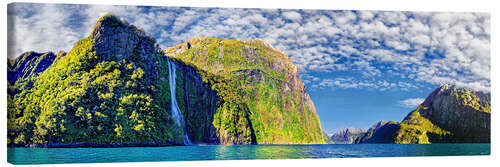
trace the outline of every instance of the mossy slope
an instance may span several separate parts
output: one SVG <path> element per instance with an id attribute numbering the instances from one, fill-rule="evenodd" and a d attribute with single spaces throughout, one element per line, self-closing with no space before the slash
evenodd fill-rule
<path id="1" fill-rule="evenodd" d="M 313 104 L 309 97 L 305 88 L 298 75 L 298 67 L 293 64 L 286 55 L 275 49 L 262 40 L 236 40 L 212 38 L 196 38 L 165 50 L 165 55 L 196 67 L 205 82 L 209 83 L 222 100 L 215 114 L 213 122 L 217 130 L 217 134 L 223 144 L 237 143 L 324 143 L 320 123 Z M 256 139 L 251 139 L 254 134 Z"/>

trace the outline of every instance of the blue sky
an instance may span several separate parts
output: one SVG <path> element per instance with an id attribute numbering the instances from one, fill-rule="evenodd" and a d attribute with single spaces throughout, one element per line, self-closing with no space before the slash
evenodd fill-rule
<path id="1" fill-rule="evenodd" d="M 324 131 L 331 132 L 347 127 L 366 128 L 379 120 L 391 120 L 400 121 L 434 89 L 444 83 L 451 83 L 456 85 L 482 91 L 490 91 L 490 15 L 486 13 L 401 12 L 312 10 L 205 8 L 151 7 L 88 5 L 67 5 L 15 4 L 8 7 L 9 22 L 8 53 L 9 58 L 15 57 L 26 51 L 32 50 L 41 52 L 50 51 L 69 51 L 76 41 L 87 36 L 99 17 L 107 13 L 113 13 L 142 29 L 152 36 L 156 38 L 161 48 L 166 48 L 198 36 L 243 39 L 261 38 L 290 56 L 293 62 L 300 66 L 301 76 L 316 106 Z"/>

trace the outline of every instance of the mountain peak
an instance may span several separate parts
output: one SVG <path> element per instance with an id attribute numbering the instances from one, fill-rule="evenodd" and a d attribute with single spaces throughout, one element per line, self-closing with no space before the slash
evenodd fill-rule
<path id="1" fill-rule="evenodd" d="M 469 107 L 475 110 L 482 112 L 490 113 L 491 111 L 489 102 L 491 98 L 490 93 L 486 93 L 481 91 L 477 91 L 467 88 L 461 88 L 451 84 L 444 84 L 432 92 L 421 105 L 426 106 L 431 106 L 435 103 L 436 99 L 440 99 L 437 101 L 444 101 L 441 99 L 447 99 L 451 102 L 451 101 L 465 107 Z"/>
<path id="2" fill-rule="evenodd" d="M 132 59 L 138 61 L 143 61 L 150 62 L 150 56 L 157 53 L 159 49 L 155 39 L 149 36 L 142 30 L 133 25 L 130 24 L 124 20 L 121 20 L 118 16 L 110 14 L 106 14 L 99 19 L 95 25 L 94 29 L 89 37 L 100 60 L 113 61 L 119 61 L 123 59 Z"/>
<path id="3" fill-rule="evenodd" d="M 354 144 L 357 137 L 366 133 L 366 130 L 362 129 L 349 127 L 350 128 L 345 128 L 336 132 L 330 137 L 333 143 L 336 144 Z"/>
<path id="4" fill-rule="evenodd" d="M 449 84 L 444 84 L 432 92 L 421 105 L 407 116 L 403 121 L 402 132 L 398 141 L 402 143 L 424 143 L 447 142 L 490 142 L 490 119 L 491 109 L 490 105 L 491 101 L 490 94 L 481 91 L 477 91 L 467 88 L 462 88 Z M 414 133 L 412 132 L 426 132 L 424 133 Z M 410 127 L 420 127 L 416 129 Z"/>
<path id="5" fill-rule="evenodd" d="M 108 29 L 120 27 L 125 27 L 130 26 L 127 21 L 122 21 L 118 16 L 111 14 L 106 14 L 101 17 L 98 20 L 95 25 L 91 35 L 92 35 L 92 38 L 94 38 L 99 35 L 101 31 Z"/>

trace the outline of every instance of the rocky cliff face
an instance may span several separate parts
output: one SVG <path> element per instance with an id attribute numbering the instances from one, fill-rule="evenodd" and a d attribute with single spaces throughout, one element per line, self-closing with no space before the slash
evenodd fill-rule
<path id="1" fill-rule="evenodd" d="M 334 144 L 354 144 L 357 137 L 363 135 L 367 132 L 366 130 L 355 128 L 345 128 L 335 133 L 330 137 Z"/>
<path id="2" fill-rule="evenodd" d="M 130 24 L 124 20 L 120 20 L 118 17 L 111 15 L 105 15 L 99 19 L 89 37 L 90 41 L 93 45 L 93 49 L 98 58 L 96 59 L 98 62 L 107 61 L 111 61 L 120 62 L 127 61 L 132 64 L 133 68 L 142 68 L 147 73 L 146 77 L 151 77 L 147 80 L 153 81 L 158 79 L 158 63 L 152 63 L 158 61 L 156 54 L 159 54 L 160 50 L 154 38 L 146 35 L 146 33 L 135 26 Z M 146 83 L 150 85 L 154 83 Z"/>
<path id="3" fill-rule="evenodd" d="M 293 143 L 323 143 L 322 131 L 314 106 L 298 74 L 298 68 L 292 64 L 288 57 L 261 40 L 231 40 L 208 38 L 197 38 L 164 51 L 159 49 L 155 40 L 136 27 L 112 15 L 104 15 L 97 23 L 89 36 L 77 42 L 70 52 L 56 56 L 52 54 L 33 56 L 33 60 L 44 60 L 33 68 L 37 76 L 31 77 L 29 87 L 24 87 L 8 99 L 8 143 L 20 145 L 65 146 L 77 143 L 81 145 L 105 144 L 128 145 L 161 145 L 182 144 L 184 132 L 193 143 L 224 144 Z M 174 123 L 171 108 L 171 97 L 175 97 L 184 119 L 185 124 L 180 126 Z M 168 63 L 172 59 L 176 67 L 175 88 L 170 87 Z M 23 71 L 22 75 L 9 73 L 9 79 L 14 83 L 13 87 L 20 87 L 15 80 L 28 73 Z M 8 69 L 29 69 L 20 67 L 22 63 L 11 63 Z M 175 96 L 170 96 L 171 89 L 175 90 Z"/>
<path id="4" fill-rule="evenodd" d="M 165 54 L 173 59 L 184 62 L 197 68 L 204 82 L 210 83 L 220 98 L 221 102 L 215 114 L 213 124 L 216 129 L 218 137 L 222 144 L 265 143 L 283 144 L 302 143 L 324 143 L 320 123 L 313 104 L 303 84 L 300 80 L 298 67 L 292 63 L 288 57 L 262 40 L 233 40 L 213 38 L 195 38 L 182 44 L 166 49 Z"/>
<path id="5" fill-rule="evenodd" d="M 422 144 L 431 143 L 485 143 L 490 142 L 490 128 L 491 120 L 490 93 L 479 92 L 464 88 L 458 88 L 452 85 L 445 84 L 435 90 L 427 97 L 425 101 L 414 110 L 408 114 L 401 123 L 396 123 L 387 129 L 384 133 L 374 132 L 372 136 L 364 139 L 360 137 L 360 142 L 371 143 L 379 143 L 382 141 L 405 144 L 414 143 Z"/>
<path id="6" fill-rule="evenodd" d="M 179 61 L 175 61 L 177 69 L 176 70 L 176 91 L 178 102 L 177 100 L 180 109 L 183 113 L 186 123 L 185 127 L 188 137 L 195 143 L 200 143 L 219 144 L 220 142 L 217 136 L 216 129 L 212 123 L 214 119 L 213 118 L 220 103 L 220 98 L 217 94 L 217 92 L 212 89 L 210 84 L 203 82 L 201 75 L 196 70 L 194 67 L 187 65 L 183 62 Z M 161 80 L 165 80 L 164 76 L 163 74 Z"/>
<path id="7" fill-rule="evenodd" d="M 489 93 L 479 92 L 464 88 L 458 88 L 452 85 L 445 84 L 431 93 L 422 104 L 402 121 L 402 128 L 398 133 L 398 142 L 403 143 L 446 143 L 450 142 L 455 143 L 475 143 L 490 142 L 490 135 L 491 113 L 490 103 L 491 99 Z"/>

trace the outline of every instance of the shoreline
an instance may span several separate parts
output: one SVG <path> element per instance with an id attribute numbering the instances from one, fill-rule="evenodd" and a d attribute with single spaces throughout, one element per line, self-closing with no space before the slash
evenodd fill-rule
<path id="1" fill-rule="evenodd" d="M 8 144 L 7 147 L 10 148 L 109 148 L 132 147 L 159 147 L 182 146 L 190 146 L 178 143 L 169 143 L 165 142 L 161 143 L 155 142 L 131 142 L 109 143 L 101 143 L 83 142 L 78 143 L 43 143 L 21 144 Z M 442 143 L 420 144 L 407 144 L 385 143 L 371 143 L 349 144 L 242 144 L 245 145 L 257 145 L 268 146 L 272 145 L 275 146 L 292 145 L 300 146 L 323 145 L 370 145 L 375 144 L 398 145 L 430 145 L 435 144 L 433 145 L 446 144 L 492 144 L 488 142 L 481 143 L 479 142 L 477 143 Z M 219 145 L 219 144 L 196 143 L 195 146 L 206 145 Z M 228 145 L 220 145 L 222 146 L 230 146 Z"/>
<path id="2" fill-rule="evenodd" d="M 7 147 L 12 148 L 109 148 L 130 147 L 156 147 L 177 146 L 186 146 L 183 144 L 171 142 L 127 142 L 105 143 L 89 142 L 67 143 L 56 143 L 50 142 L 48 143 L 41 143 L 19 144 L 7 144 Z"/>

